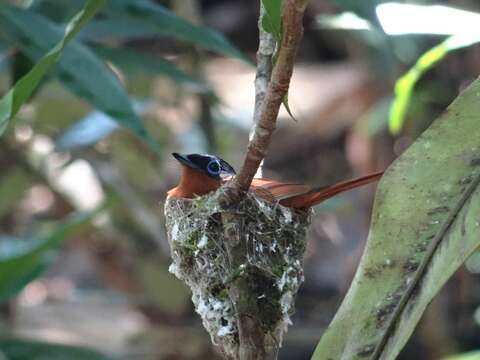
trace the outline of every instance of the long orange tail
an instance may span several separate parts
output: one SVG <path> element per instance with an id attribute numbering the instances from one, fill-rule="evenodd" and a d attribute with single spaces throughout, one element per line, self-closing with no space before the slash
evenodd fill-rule
<path id="1" fill-rule="evenodd" d="M 280 203 L 285 206 L 300 209 L 304 209 L 318 204 L 340 193 L 377 181 L 383 175 L 383 171 L 354 179 L 341 182 L 334 185 L 318 189 L 314 189 L 304 194 L 296 195 L 281 200 Z"/>

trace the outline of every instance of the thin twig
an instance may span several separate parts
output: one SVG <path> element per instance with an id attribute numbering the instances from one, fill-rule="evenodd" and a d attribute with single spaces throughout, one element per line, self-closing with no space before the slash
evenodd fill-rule
<path id="1" fill-rule="evenodd" d="M 276 127 L 276 122 L 278 115 L 279 109 L 288 90 L 298 47 L 303 35 L 303 16 L 308 0 L 285 0 L 282 13 L 282 38 L 276 63 L 273 69 L 272 75 L 261 108 L 258 123 L 253 137 L 249 143 L 247 153 L 240 171 L 238 175 L 234 180 L 233 187 L 242 191 L 247 191 L 256 172 L 267 151 L 271 137 Z"/>

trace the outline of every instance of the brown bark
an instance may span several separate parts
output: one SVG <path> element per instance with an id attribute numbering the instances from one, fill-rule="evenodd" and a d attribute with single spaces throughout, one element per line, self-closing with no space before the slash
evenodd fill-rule
<path id="1" fill-rule="evenodd" d="M 254 176 L 261 162 L 265 156 L 273 133 L 276 127 L 276 123 L 280 106 L 288 92 L 289 85 L 298 48 L 303 35 L 303 16 L 308 1 L 304 0 L 285 0 L 282 15 L 282 38 L 276 63 L 273 69 L 271 79 L 261 109 L 260 117 L 253 137 L 249 143 L 247 153 L 240 171 L 238 175 L 234 180 L 233 186 L 239 190 L 247 191 Z"/>

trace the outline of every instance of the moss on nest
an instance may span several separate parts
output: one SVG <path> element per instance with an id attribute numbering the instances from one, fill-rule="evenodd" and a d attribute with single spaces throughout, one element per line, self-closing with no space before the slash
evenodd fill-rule
<path id="1" fill-rule="evenodd" d="M 172 258 L 170 271 L 185 282 L 192 289 L 192 299 L 197 312 L 201 315 L 205 327 L 212 337 L 213 343 L 220 346 L 227 355 L 234 356 L 238 348 L 238 325 L 235 308 L 229 295 L 230 284 L 240 277 L 247 283 L 251 299 L 255 299 L 261 324 L 265 331 L 280 345 L 282 336 L 290 322 L 290 316 L 294 309 L 294 298 L 303 280 L 303 256 L 305 249 L 305 236 L 309 221 L 309 212 L 298 212 L 280 205 L 270 203 L 249 193 L 243 199 L 234 210 L 241 218 L 240 236 L 245 245 L 242 257 L 246 260 L 239 265 L 233 267 L 223 235 L 224 231 L 221 221 L 222 210 L 218 201 L 222 188 L 215 193 L 189 200 L 169 199 L 165 204 L 166 223 Z"/>

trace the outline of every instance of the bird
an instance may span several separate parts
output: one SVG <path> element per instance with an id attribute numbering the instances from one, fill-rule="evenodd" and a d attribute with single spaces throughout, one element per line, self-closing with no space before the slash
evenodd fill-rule
<path id="1" fill-rule="evenodd" d="M 285 183 L 274 180 L 261 178 L 254 178 L 249 189 L 258 196 L 269 202 L 275 202 L 287 207 L 298 210 L 305 210 L 322 202 L 340 193 L 377 181 L 382 176 L 383 172 L 376 172 L 365 176 L 345 181 L 329 186 L 314 187 L 297 183 Z M 179 184 L 167 192 L 167 199 L 192 199 L 196 197 L 205 195 L 216 190 L 236 175 L 235 169 L 224 160 L 216 156 L 207 154 L 186 154 L 172 153 L 173 157 L 182 165 L 182 172 Z"/>

